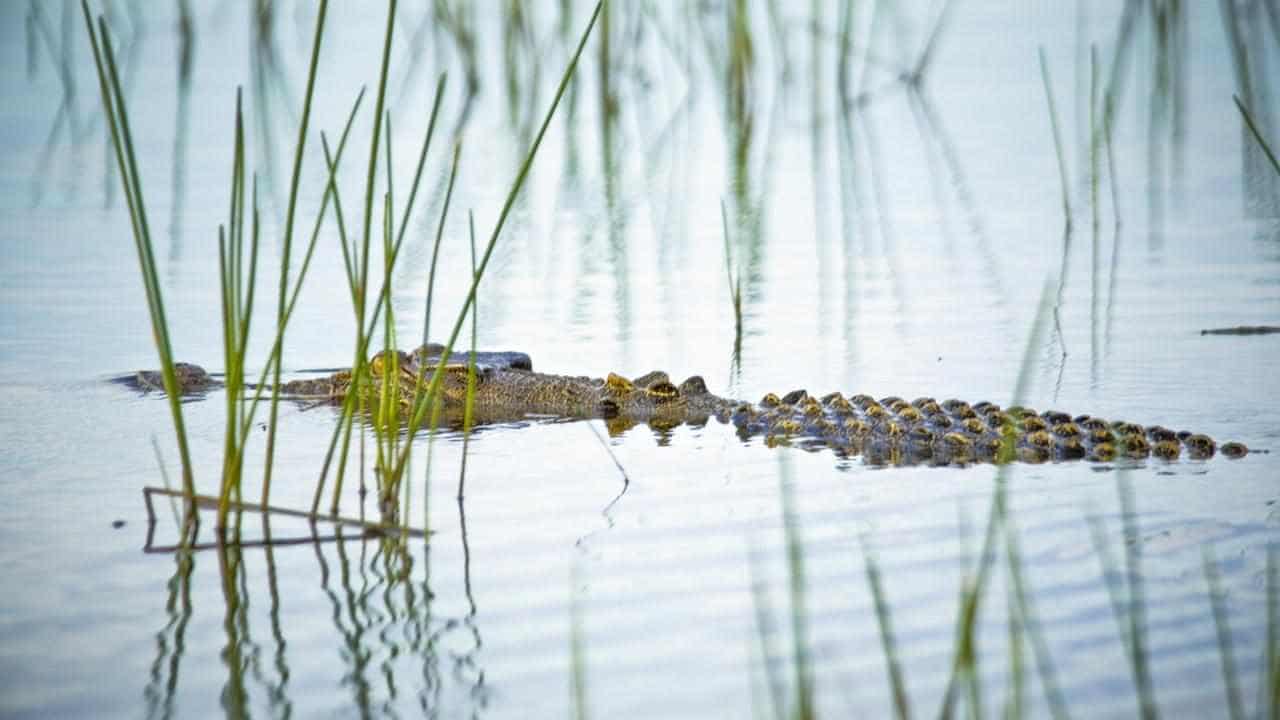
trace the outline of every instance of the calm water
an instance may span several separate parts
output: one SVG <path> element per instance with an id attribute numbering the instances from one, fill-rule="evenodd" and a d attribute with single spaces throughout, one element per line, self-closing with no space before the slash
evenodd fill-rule
<path id="1" fill-rule="evenodd" d="M 436 532 L 395 555 L 350 530 L 245 516 L 245 536 L 278 544 L 243 549 L 243 573 L 227 576 L 215 551 L 196 552 L 188 580 L 168 552 L 177 528 L 163 501 L 151 536 L 141 488 L 163 482 L 155 447 L 172 476 L 177 455 L 165 402 L 103 381 L 156 361 L 118 178 L 109 172 L 91 58 L 78 7 L 0 5 L 3 155 L 0 382 L 10 410 L 0 420 L 0 577 L 0 714 L 7 716 L 391 716 L 557 717 L 572 713 L 572 649 L 578 637 L 589 712 L 598 717 L 737 717 L 768 713 L 770 673 L 790 692 L 793 643 L 782 511 L 789 496 L 804 551 L 804 639 L 823 716 L 885 716 L 893 702 L 864 558 L 877 560 L 913 711 L 935 713 L 951 672 L 958 591 L 976 564 L 994 485 L 994 469 L 873 468 L 857 459 L 742 441 L 722 424 L 608 435 L 601 421 L 487 427 L 467 447 L 464 501 L 457 500 L 463 442 L 448 434 L 433 445 L 430 476 L 415 462 L 412 521 Z M 939 35 L 922 93 L 898 81 L 933 31 L 936 15 L 921 2 L 898 14 L 856 15 L 847 74 L 839 72 L 841 7 L 823 6 L 817 19 L 787 7 L 775 24 L 762 5 L 751 18 L 755 59 L 745 166 L 734 165 L 735 134 L 726 119 L 724 11 L 621 5 L 610 19 L 614 121 L 602 122 L 599 37 L 593 38 L 481 286 L 479 345 L 530 352 L 538 369 L 571 373 L 701 373 L 714 391 L 747 398 L 798 388 L 1010 401 L 1044 283 L 1058 312 L 1031 352 L 1027 404 L 1189 428 L 1263 449 L 1280 449 L 1280 339 L 1200 336 L 1199 329 L 1280 321 L 1280 244 L 1275 179 L 1243 130 L 1230 94 L 1241 93 L 1217 3 L 1191 3 L 1177 50 L 1165 57 L 1145 9 L 1129 42 L 1114 133 L 1116 207 L 1104 176 L 1096 232 L 1089 213 L 1088 45 L 1097 43 L 1102 81 L 1110 76 L 1121 18 L 1113 4 L 959 3 Z M 1097 520 L 1116 563 L 1127 544 L 1140 552 L 1148 663 L 1155 700 L 1165 716 L 1227 716 L 1220 647 L 1204 565 L 1215 558 L 1239 694 L 1251 713 L 1265 684 L 1267 547 L 1278 540 L 1279 455 L 1258 453 L 1237 461 L 1010 467 L 1007 491 L 1025 578 L 1060 690 L 1076 716 L 1132 716 L 1138 697 L 1089 523 Z M 307 2 L 277 7 L 267 46 L 239 3 L 195 3 L 190 86 L 179 84 L 177 16 L 122 3 L 112 11 L 177 356 L 220 369 L 216 228 L 226 214 L 235 87 L 244 84 L 254 167 L 261 173 L 265 214 L 264 279 L 278 276 L 283 201 L 316 11 Z M 462 166 L 445 232 L 432 335 L 451 325 L 469 279 L 466 211 L 485 240 L 589 7 L 574 3 L 566 35 L 551 7 L 538 6 L 516 30 L 490 5 L 474 10 L 480 91 L 464 124 L 463 54 L 411 6 L 400 13 L 389 85 L 398 219 L 440 70 L 451 71 L 439 137 L 463 136 Z M 361 84 L 374 88 L 386 11 L 375 4 L 342 4 L 328 18 L 312 128 L 336 138 Z M 334 225 L 329 219 L 285 345 L 290 370 L 350 364 L 353 322 Z M 393 307 L 402 339 L 421 335 L 425 278 L 447 167 L 446 140 L 434 148 L 395 283 Z M 273 503 L 307 507 L 335 413 L 283 405 Z M 1008 563 L 1001 552 L 981 606 L 979 643 L 984 715 L 1000 712 L 1012 692 Z M 719 202 L 736 215 L 743 200 L 759 214 L 759 239 L 735 238 L 744 273 L 744 337 L 736 363 Z M 184 405 L 201 490 L 214 491 L 221 456 L 224 397 Z M 349 228 L 361 224 L 372 103 L 367 96 L 344 160 L 343 202 Z M 1278 57 L 1261 15 L 1241 19 L 1258 115 L 1275 118 L 1266 84 Z M 1074 223 L 1064 245 L 1061 188 L 1036 48 L 1047 51 L 1064 139 Z M 298 233 L 309 236 L 323 184 L 317 134 L 306 156 Z M 1023 692 L 1028 715 L 1049 714 L 1029 643 Z M 274 302 L 264 283 L 251 355 L 265 359 Z M 861 113 L 843 109 L 838 82 L 869 95 Z M 65 57 L 76 92 L 65 116 L 58 61 Z M 1125 531 L 1120 492 L 1133 492 L 1132 532 Z M 263 452 L 260 433 L 247 466 L 255 483 Z M 1161 95 L 1161 57 L 1177 91 Z"/>

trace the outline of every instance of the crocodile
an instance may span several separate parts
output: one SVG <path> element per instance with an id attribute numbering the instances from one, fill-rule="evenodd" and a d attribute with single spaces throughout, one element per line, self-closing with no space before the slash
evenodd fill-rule
<path id="1" fill-rule="evenodd" d="M 474 421 L 488 423 L 535 417 L 606 420 L 613 435 L 642 422 L 662 431 L 681 424 L 702 425 L 713 419 L 734 426 L 742 439 L 760 437 L 767 445 L 795 444 L 807 447 L 826 447 L 846 456 L 862 455 L 870 464 L 931 465 L 1082 460 L 1097 462 L 1154 457 L 1168 462 L 1184 457 L 1203 461 L 1219 453 L 1230 458 L 1244 457 L 1250 450 L 1240 442 L 1219 443 L 1207 435 L 1054 410 L 1040 412 L 1024 406 L 1002 407 L 994 403 L 923 397 L 912 399 L 832 392 L 819 397 L 798 389 L 782 395 L 770 393 L 754 404 L 711 394 L 701 376 L 692 376 L 676 385 L 666 372 L 655 371 L 629 379 L 613 372 L 603 378 L 537 373 L 524 353 L 477 353 L 474 366 L 467 361 L 468 353 L 455 353 L 443 360 L 443 347 L 429 344 L 412 352 L 384 351 L 370 359 L 368 382 L 355 384 L 350 371 L 338 371 L 321 378 L 290 381 L 281 386 L 281 395 L 301 400 L 343 401 L 356 385 L 377 394 L 388 382 L 407 411 L 424 396 L 422 386 L 442 364 L 439 401 L 446 416 L 458 420 L 470 394 Z M 195 382 L 188 390 L 204 391 L 211 376 L 198 367 L 188 365 L 178 374 Z"/>

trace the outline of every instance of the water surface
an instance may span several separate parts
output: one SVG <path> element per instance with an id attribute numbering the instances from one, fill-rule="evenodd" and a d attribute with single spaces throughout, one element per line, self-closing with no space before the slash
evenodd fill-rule
<path id="1" fill-rule="evenodd" d="M 196 552 L 188 576 L 170 551 L 178 530 L 163 502 L 152 535 L 141 490 L 177 473 L 168 405 L 104 381 L 156 361 L 126 213 L 106 149 L 87 40 L 75 5 L 40 5 L 34 69 L 27 71 L 26 5 L 0 8 L 3 168 L 0 381 L 11 408 L 2 418 L 0 708 L 6 716 L 422 715 L 544 718 L 571 713 L 575 633 L 590 712 L 600 717 L 768 715 L 770 673 L 793 685 L 784 488 L 804 552 L 804 640 L 822 715 L 887 715 L 893 701 L 864 559 L 878 562 L 913 711 L 934 713 L 953 667 L 959 589 L 975 568 L 994 487 L 995 468 L 881 468 L 831 452 L 769 447 L 719 424 L 608 435 L 604 422 L 530 422 L 486 428 L 470 439 L 460 502 L 461 437 L 447 433 L 415 457 L 411 522 L 435 532 L 394 552 L 353 530 L 245 515 L 244 537 L 278 542 L 241 550 L 242 572 L 228 576 L 216 551 Z M 1277 336 L 1200 336 L 1201 328 L 1280 323 L 1276 186 L 1230 99 L 1241 91 L 1217 7 L 1190 3 L 1174 61 L 1163 55 L 1147 9 L 1136 21 L 1114 123 L 1114 182 L 1103 172 L 1096 230 L 1090 206 L 1088 45 L 1096 43 L 1104 87 L 1118 46 L 1119 6 L 967 2 L 953 7 L 919 90 L 900 82 L 936 26 L 934 10 L 856 15 L 846 76 L 840 70 L 842 6 L 753 14 L 752 134 L 742 166 L 724 92 L 725 10 L 619 5 L 610 20 L 613 121 L 602 120 L 599 36 L 589 43 L 574 93 L 558 113 L 480 289 L 479 346 L 530 352 L 537 369 L 578 374 L 700 373 L 714 392 L 751 399 L 796 388 L 1010 402 L 1045 283 L 1057 313 L 1031 350 L 1025 403 L 1200 431 L 1262 449 L 1280 448 Z M 1220 646 L 1203 567 L 1215 559 L 1240 695 L 1251 710 L 1265 681 L 1266 553 L 1277 540 L 1277 456 L 1255 453 L 1242 460 L 1010 466 L 1005 483 L 1025 578 L 1062 695 L 1076 716 L 1133 716 L 1139 698 L 1107 587 L 1108 576 L 1090 530 L 1096 519 L 1116 563 L 1130 546 L 1140 554 L 1148 665 L 1155 702 L 1167 716 L 1227 716 Z M 190 84 L 178 82 L 176 12 L 115 12 L 109 19 L 118 40 L 174 344 L 179 358 L 221 368 L 216 229 L 226 216 L 235 86 L 243 85 L 265 209 L 264 279 L 250 354 L 259 368 L 270 340 L 286 181 L 316 11 L 306 4 L 274 8 L 269 47 L 238 5 L 196 3 Z M 388 91 L 398 209 L 415 162 L 436 72 L 451 72 L 440 135 L 462 131 L 462 163 L 440 260 L 432 335 L 451 325 L 469 282 L 466 211 L 485 240 L 588 8 L 574 2 L 565 35 L 557 14 L 539 5 L 516 31 L 495 6 L 475 10 L 481 88 L 464 123 L 463 54 L 412 7 L 401 9 Z M 287 370 L 350 365 L 354 322 L 331 219 L 286 339 Z M 331 7 L 312 127 L 335 137 L 361 84 L 374 88 L 385 16 L 379 5 Z M 398 335 L 420 337 L 428 266 L 448 160 L 443 141 L 433 151 L 393 288 Z M 306 508 L 337 414 L 283 404 L 273 503 Z M 983 600 L 979 635 L 984 715 L 999 712 L 1012 690 L 1008 562 L 999 557 Z M 222 455 L 223 395 L 184 405 L 200 489 L 213 492 Z M 343 200 L 350 228 L 362 218 L 372 98 L 367 96 L 344 163 Z M 744 331 L 737 357 L 719 208 L 723 199 L 731 217 L 758 216 L 758 236 L 734 224 L 734 254 L 744 267 Z M 1066 235 L 1059 177 L 1036 48 L 1048 56 L 1069 169 L 1073 229 Z M 1246 33 L 1258 115 L 1274 118 L 1264 79 L 1276 71 L 1273 40 Z M 309 234 L 323 188 L 317 135 L 311 136 L 304 171 L 298 231 Z M 1023 647 L 1026 714 L 1049 713 L 1029 644 Z M 75 133 L 59 122 L 61 42 L 74 82 Z M 247 465 L 254 498 L 264 452 L 258 432 Z M 254 80 L 272 47 L 285 80 Z M 1160 90 L 1160 62 L 1176 65 L 1177 98 Z M 1129 492 L 1135 509 L 1127 532 L 1120 494 Z"/>

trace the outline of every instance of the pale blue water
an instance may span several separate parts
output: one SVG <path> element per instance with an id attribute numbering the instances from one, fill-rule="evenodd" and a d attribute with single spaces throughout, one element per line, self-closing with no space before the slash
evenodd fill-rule
<path id="1" fill-rule="evenodd" d="M 0 445 L 0 714 L 7 716 L 414 716 L 557 717 L 571 713 L 571 628 L 578 621 L 589 709 L 594 717 L 738 717 L 768 713 L 767 667 L 792 684 L 781 486 L 788 486 L 805 552 L 807 642 L 821 714 L 885 716 L 892 702 L 863 553 L 878 560 L 913 712 L 935 713 L 952 663 L 958 591 L 982 544 L 995 469 L 873 468 L 832 454 L 741 441 L 723 424 L 658 433 L 642 425 L 603 443 L 604 423 L 535 423 L 486 429 L 469 443 L 464 502 L 456 501 L 463 443 L 450 436 L 432 448 L 427 542 L 409 542 L 410 573 L 353 532 L 273 518 L 270 536 L 309 542 L 244 549 L 239 612 L 229 612 L 217 553 L 200 551 L 185 583 L 170 553 L 150 553 L 142 487 L 162 484 L 152 438 L 172 476 L 177 458 L 166 404 L 103 381 L 157 363 L 122 196 L 107 176 L 98 96 L 79 8 L 68 4 L 80 145 L 60 130 L 46 165 L 40 160 L 62 93 L 44 44 L 28 76 L 23 4 L 0 6 L 3 154 L 0 383 L 9 402 Z M 573 119 L 562 105 L 481 286 L 480 346 L 527 351 L 544 371 L 703 374 L 713 391 L 749 398 L 794 388 L 1010 401 L 1042 287 L 1056 297 L 1063 252 L 1061 189 L 1035 49 L 1046 48 L 1065 137 L 1074 220 L 1057 318 L 1032 349 L 1026 403 L 1201 431 L 1266 450 L 1280 447 L 1280 336 L 1201 337 L 1201 328 L 1280 323 L 1280 258 L 1275 179 L 1264 172 L 1230 98 L 1238 90 L 1216 4 L 1188 7 L 1183 145 L 1150 124 L 1155 42 L 1142 15 L 1114 135 L 1120 227 L 1104 181 L 1097 235 L 1089 218 L 1087 44 L 1097 42 L 1104 79 L 1114 50 L 1118 8 L 961 2 L 940 37 L 922 106 L 879 66 L 851 65 L 863 88 L 885 88 L 859 117 L 837 109 L 838 7 L 823 7 L 816 73 L 806 11 L 783 8 L 791 84 L 779 84 L 778 49 L 763 6 L 752 17 L 757 57 L 748 195 L 761 201 L 761 237 L 745 292 L 745 333 L 737 365 L 718 203 L 735 206 L 723 91 L 707 47 L 721 47 L 724 17 L 690 11 L 614 9 L 616 199 L 606 202 L 596 41 L 584 57 Z M 1256 453 L 1241 461 L 1143 462 L 1129 469 L 1081 464 L 1010 467 L 1007 490 L 1027 584 L 1062 693 L 1075 716 L 1133 716 L 1137 695 L 1089 525 L 1097 517 L 1117 561 L 1128 541 L 1141 551 L 1151 686 L 1165 716 L 1227 716 L 1219 647 L 1204 571 L 1205 552 L 1216 560 L 1242 700 L 1252 712 L 1264 680 L 1266 551 L 1277 539 L 1277 455 Z M 271 95 L 271 140 L 261 138 L 246 8 L 199 2 L 183 181 L 173 184 L 178 111 L 176 17 L 147 7 L 128 79 L 130 109 L 177 355 L 220 369 L 216 229 L 226 216 L 234 87 L 245 85 L 254 168 L 265 172 L 270 141 L 279 178 L 287 175 L 295 130 L 287 108 L 300 102 L 315 11 L 305 3 L 276 9 L 275 38 L 292 96 Z M 393 114 L 397 223 L 439 70 L 451 70 L 441 127 L 395 281 L 393 304 L 401 337 L 417 340 L 449 138 L 462 107 L 460 64 L 448 34 L 427 31 L 417 73 L 404 80 L 420 9 L 402 8 L 387 102 Z M 467 210 L 486 241 L 526 144 L 509 118 L 501 17 L 488 5 L 476 11 L 482 75 L 445 235 L 432 335 L 451 325 L 468 280 Z M 287 368 L 349 365 L 353 324 L 335 229 L 329 220 L 287 338 Z M 313 128 L 335 139 L 361 83 L 374 89 L 385 9 L 361 4 L 330 8 Z M 335 414 L 283 405 L 273 503 L 307 507 Z M 979 636 L 984 715 L 999 713 L 1009 693 L 1008 565 L 999 557 L 984 601 Z M 541 116 L 567 55 L 551 7 L 533 10 L 540 90 L 533 101 L 521 85 L 519 127 Z M 200 489 L 213 492 L 222 451 L 223 395 L 184 405 Z M 933 26 L 933 10 L 878 17 L 872 54 L 893 68 L 912 62 Z M 270 337 L 283 202 L 271 203 L 263 179 L 266 235 L 253 361 L 261 364 Z M 343 199 L 348 228 L 360 227 L 373 96 L 368 95 L 344 162 Z M 310 137 L 298 234 L 308 238 L 323 184 L 317 134 Z M 1249 37 L 1261 114 L 1276 49 L 1264 34 Z M 1049 714 L 1028 644 L 1026 713 Z M 1124 535 L 1118 489 L 1133 490 L 1136 536 Z M 177 528 L 162 502 L 152 545 L 172 544 Z M 415 462 L 413 524 L 423 525 L 424 462 Z M 41 4 L 41 17 L 58 43 L 63 7 Z M 773 615 L 760 639 L 755 583 Z M 259 433 L 247 465 L 256 484 L 264 453 Z M 869 44 L 866 14 L 856 17 L 855 48 Z M 580 2 L 572 9 L 571 36 L 590 13 Z M 244 517 L 246 537 L 263 537 L 259 517 Z M 111 26 L 129 27 L 124 5 Z"/>

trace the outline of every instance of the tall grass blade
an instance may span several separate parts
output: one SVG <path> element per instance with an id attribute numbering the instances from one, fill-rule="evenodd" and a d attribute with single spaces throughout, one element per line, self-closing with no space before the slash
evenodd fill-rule
<path id="1" fill-rule="evenodd" d="M 336 156 L 331 156 L 325 144 L 329 176 L 328 182 L 306 251 L 285 310 L 283 324 L 277 323 L 277 330 L 272 346 L 271 352 L 259 378 L 253 398 L 241 421 L 239 441 L 242 447 L 252 427 L 252 422 L 267 387 L 266 377 L 273 371 L 275 362 L 282 352 L 283 344 L 282 327 L 286 326 L 293 313 L 318 242 L 319 234 L 329 203 L 333 202 L 340 234 L 344 233 L 340 200 L 335 179 L 348 134 L 363 96 L 363 88 L 354 104 L 341 137 Z M 257 202 L 257 182 L 255 174 L 254 189 L 254 230 L 251 266 L 251 276 L 256 274 L 257 247 L 259 243 L 259 222 Z M 242 335 L 247 337 L 249 317 L 247 310 L 242 320 L 244 328 Z M 246 305 L 252 307 L 253 288 L 252 284 L 246 298 Z M 264 509 L 270 500 L 264 493 L 261 504 Z"/>
<path id="2" fill-rule="evenodd" d="M 1242 720 L 1245 716 L 1233 651 L 1230 630 L 1218 566 L 1210 547 L 1206 545 L 1202 547 L 1203 570 L 1208 588 L 1209 597 L 1216 633 L 1229 715 L 1232 720 Z"/>
<path id="3" fill-rule="evenodd" d="M 302 113 L 297 136 L 283 239 L 277 310 L 277 345 L 282 346 L 287 321 L 286 307 L 290 260 L 296 207 L 311 110 L 328 0 L 320 0 L 317 16 Z M 272 362 L 272 392 L 270 405 L 262 495 L 263 505 L 269 502 L 271 486 L 275 440 L 277 428 L 280 380 L 282 368 L 282 352 L 276 352 Z M 302 278 L 300 273 L 299 286 Z"/>
<path id="4" fill-rule="evenodd" d="M 1099 220 L 1098 198 L 1099 190 L 1099 167 L 1097 115 L 1097 94 L 1098 76 L 1096 46 L 1090 45 L 1089 86 L 1089 111 L 1090 125 L 1089 132 L 1090 192 L 1090 202 L 1092 226 L 1094 242 L 1095 268 L 1097 251 Z"/>
<path id="5" fill-rule="evenodd" d="M 1251 133 L 1265 154 L 1276 173 L 1280 175 L 1280 164 L 1267 141 L 1263 138 L 1252 116 L 1238 96 L 1233 94 L 1233 100 Z"/>
<path id="6" fill-rule="evenodd" d="M 429 342 L 430 323 L 436 271 L 445 223 L 450 205 L 457 172 L 462 143 L 460 138 L 454 144 L 453 158 L 440 218 L 438 222 L 428 274 L 425 305 L 422 341 L 424 345 Z"/>
<path id="7" fill-rule="evenodd" d="M 1025 626 L 1022 610 L 1017 601 L 1017 593 L 1011 582 L 1006 587 L 1006 620 L 1008 627 L 1009 661 L 1009 676 L 1006 700 L 1003 707 L 1002 716 L 1006 718 L 1019 718 L 1025 716 L 1025 650 L 1024 646 Z"/>
<path id="8" fill-rule="evenodd" d="M 882 649 L 886 662 L 894 703 L 894 716 L 900 720 L 908 720 L 911 716 L 909 698 L 897 653 L 897 647 L 891 623 L 891 611 L 885 599 L 880 578 L 880 571 L 873 555 L 867 546 L 866 537 L 859 537 L 868 585 L 871 590 L 880 634 Z"/>
<path id="9" fill-rule="evenodd" d="M 241 490 L 241 472 L 243 465 L 243 446 L 239 441 L 240 416 L 244 409 L 240 399 L 243 386 L 243 363 L 247 341 L 248 318 L 251 312 L 252 296 L 242 298 L 245 185 L 245 143 L 241 91 L 237 89 L 229 218 L 226 228 L 219 231 L 219 265 L 221 286 L 226 402 L 226 425 L 224 441 L 223 469 L 216 527 L 225 528 L 232 492 L 239 498 Z M 256 266 L 256 218 L 254 256 L 251 260 L 250 294 L 254 285 L 252 275 Z"/>
<path id="10" fill-rule="evenodd" d="M 363 89 L 357 98 L 349 115 L 335 155 L 326 154 L 329 175 L 328 182 L 306 251 L 284 312 L 284 326 L 286 326 L 294 311 L 319 238 L 319 234 L 329 203 L 333 202 L 340 235 L 344 233 L 340 198 L 336 185 L 336 176 L 349 132 L 363 96 Z M 242 445 L 250 431 L 253 418 L 267 388 L 276 386 L 267 384 L 266 380 L 282 350 L 283 340 L 278 323 L 271 351 L 257 383 L 255 393 L 248 410 L 243 417 L 240 430 Z M 256 190 L 257 184 L 255 175 L 255 247 L 258 241 L 257 194 Z M 248 316 L 243 319 L 247 335 Z M 265 496 L 263 505 L 267 505 Z"/>
<path id="11" fill-rule="evenodd" d="M 1107 163 L 1107 174 L 1110 191 L 1115 226 L 1117 233 L 1116 244 L 1119 240 L 1118 235 L 1121 224 L 1121 212 L 1119 198 L 1118 181 L 1112 143 L 1112 128 L 1110 115 L 1103 110 L 1101 120 L 1105 154 Z M 1103 103 L 1104 107 L 1110 103 L 1104 96 Z"/>
<path id="12" fill-rule="evenodd" d="M 1259 704 L 1260 709 L 1264 705 L 1269 708 L 1269 717 L 1273 719 L 1280 718 L 1280 547 L 1273 543 L 1268 547 L 1267 555 L 1266 604 L 1267 622 L 1265 653 L 1266 657 L 1264 682 L 1266 701 Z"/>
<path id="13" fill-rule="evenodd" d="M 352 363 L 351 396 L 352 403 L 344 403 L 344 432 L 338 472 L 333 490 L 331 512 L 337 514 L 345 472 L 345 466 L 350 444 L 353 418 L 346 410 L 347 405 L 365 400 L 364 386 L 367 381 L 367 359 L 368 343 L 378 322 L 376 316 L 366 318 L 368 291 L 369 254 L 372 243 L 373 207 L 377 166 L 384 115 L 386 88 L 397 5 L 396 0 L 389 1 L 374 114 L 366 179 L 364 210 L 358 262 L 353 262 L 354 276 L 351 280 L 356 327 L 355 351 Z M 378 292 L 379 306 L 384 293 Z M 320 484 L 325 480 L 322 472 Z"/>
<path id="14" fill-rule="evenodd" d="M 582 573 L 579 563 L 574 562 L 571 574 L 570 603 L 570 649 L 571 671 L 571 696 L 573 717 L 577 720 L 586 720 L 589 716 L 586 670 L 587 666 L 583 625 L 582 594 L 579 589 Z"/>
<path id="15" fill-rule="evenodd" d="M 1068 174 L 1061 136 L 1057 111 L 1052 88 L 1047 60 L 1043 46 L 1040 46 L 1038 52 L 1041 74 L 1047 102 L 1051 125 L 1052 135 L 1059 168 L 1064 216 L 1067 227 L 1071 227 L 1072 219 L 1069 192 Z"/>
<path id="16" fill-rule="evenodd" d="M 815 718 L 813 669 L 809 653 L 804 552 L 795 510 L 790 467 L 784 454 L 780 459 L 780 494 L 787 563 L 790 619 L 791 623 L 793 681 L 795 700 L 791 717 L 797 720 L 811 720 Z"/>
<path id="17" fill-rule="evenodd" d="M 182 468 L 183 491 L 188 498 L 186 519 L 188 532 L 194 533 L 195 514 L 189 498 L 195 495 L 193 471 L 180 401 L 180 387 L 176 376 L 163 301 L 149 230 L 124 98 L 104 17 L 100 17 L 96 33 L 89 11 L 87 0 L 81 0 L 81 8 L 90 38 L 106 118 L 129 210 L 136 248 L 167 396 L 173 420 Z"/>
<path id="18" fill-rule="evenodd" d="M 1127 589 L 1116 580 L 1120 575 L 1117 563 L 1112 555 L 1102 520 L 1096 514 L 1087 517 L 1090 528 L 1092 545 L 1101 565 L 1102 579 L 1108 593 L 1108 598 L 1126 654 L 1132 655 L 1132 640 L 1126 616 L 1127 598 Z"/>
<path id="19" fill-rule="evenodd" d="M 577 66 L 583 50 L 599 15 L 604 0 L 600 0 L 596 5 L 572 58 L 562 77 L 552 102 L 508 194 L 481 259 L 466 299 L 456 319 L 444 351 L 446 357 L 451 354 L 462 325 L 475 300 L 477 290 L 505 222 L 529 172 L 534 158 L 557 107 Z M 415 410 L 408 426 L 408 440 L 393 471 L 395 477 L 402 476 L 414 435 L 421 426 L 427 406 L 434 404 L 445 368 L 443 363 L 436 368 L 427 391 L 426 401 Z"/>
<path id="20" fill-rule="evenodd" d="M 353 362 L 354 390 L 358 397 L 363 395 L 359 388 L 365 379 L 364 365 L 372 335 L 384 306 L 389 308 L 390 288 L 390 270 L 397 260 L 404 238 L 404 233 L 420 181 L 426 155 L 430 147 L 447 78 L 442 75 L 438 81 L 432 112 L 424 140 L 400 231 L 394 244 L 389 242 L 389 231 L 384 244 L 384 258 L 386 273 L 372 312 L 366 319 L 368 237 L 366 224 L 365 244 L 362 248 L 359 269 L 351 272 L 349 281 L 353 289 L 353 303 L 357 319 L 356 357 Z M 333 496 L 333 512 L 337 512 L 350 438 L 350 426 L 347 425 Z M 394 18 L 393 6 L 384 49 L 384 63 L 380 83 L 380 97 L 384 93 L 389 47 L 392 38 L 390 24 Z M 371 184 L 376 170 L 376 161 L 371 157 L 368 179 Z M 400 472 L 389 475 L 394 488 L 404 474 Z M 327 460 L 320 482 L 327 473 Z M 376 143 L 371 151 L 376 156 Z M 399 430 L 394 436 L 398 443 Z M 346 422 L 350 422 L 350 417 L 343 417 Z M 388 156 L 388 174 L 391 161 Z M 390 132 L 388 115 L 388 137 Z"/>
<path id="21" fill-rule="evenodd" d="M 772 640 L 775 630 L 772 611 L 768 596 L 768 590 L 761 567 L 762 561 L 759 550 L 753 546 L 749 551 L 749 565 L 751 576 L 751 592 L 757 643 L 768 693 L 770 715 L 776 720 L 784 720 L 784 682 L 774 662 L 776 655 Z"/>
<path id="22" fill-rule="evenodd" d="M 1159 714 L 1150 673 L 1149 661 L 1146 645 L 1145 604 L 1141 571 L 1141 537 L 1138 532 L 1132 492 L 1126 473 L 1122 470 L 1117 480 L 1117 489 L 1120 499 L 1125 541 L 1125 563 L 1129 586 L 1127 619 L 1129 627 L 1128 632 L 1130 639 L 1130 659 L 1138 695 L 1140 716 L 1146 720 L 1154 720 Z"/>
<path id="23" fill-rule="evenodd" d="M 982 596 L 989 578 L 991 566 L 994 560 L 996 538 L 1005 519 L 1008 463 L 1014 456 L 1012 431 L 1005 431 L 1005 441 L 1000 453 L 1002 463 L 997 472 L 982 548 L 977 561 L 978 565 L 972 578 L 965 581 L 960 600 L 960 611 L 956 620 L 955 647 L 951 671 L 939 713 L 942 718 L 952 718 L 958 683 L 968 682 L 969 715 L 982 718 L 981 699 L 977 668 L 977 626 Z M 1022 402 L 1030 383 L 1032 360 L 1040 344 L 1050 305 L 1051 284 L 1047 281 L 1042 289 L 1035 316 L 1029 333 L 1011 402 L 1013 406 Z"/>
<path id="24" fill-rule="evenodd" d="M 1023 572 L 1023 567 L 1017 539 L 1017 533 L 1012 517 L 1005 517 L 1006 548 L 1013 594 L 1022 626 L 1029 637 L 1035 658 L 1041 685 L 1052 716 L 1057 720 L 1064 720 L 1070 717 L 1064 696 L 1056 679 L 1056 671 L 1038 619 L 1033 597 L 1028 591 Z"/>
<path id="25" fill-rule="evenodd" d="M 735 321 L 735 346 L 740 346 L 742 334 L 741 286 L 741 264 L 737 265 L 737 275 L 735 280 L 733 256 L 731 249 L 731 244 L 725 204 L 722 197 L 720 205 L 725 252 L 725 261 L 728 284 Z"/>

